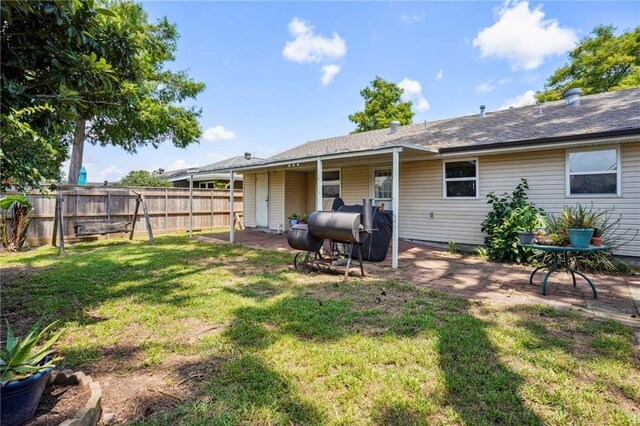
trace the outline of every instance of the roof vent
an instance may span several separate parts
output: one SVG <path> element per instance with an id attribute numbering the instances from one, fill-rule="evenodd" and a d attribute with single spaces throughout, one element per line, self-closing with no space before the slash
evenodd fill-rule
<path id="1" fill-rule="evenodd" d="M 245 152 L 244 154 L 244 158 L 247 160 L 251 160 L 252 154 L 249 152 Z"/>
<path id="2" fill-rule="evenodd" d="M 164 168 L 160 168 L 159 167 L 158 172 L 160 175 L 164 174 L 165 169 Z"/>
<path id="3" fill-rule="evenodd" d="M 483 118 L 485 117 L 485 113 L 486 107 L 485 105 L 480 105 L 480 117 Z"/>
<path id="4" fill-rule="evenodd" d="M 395 133 L 398 131 L 400 124 L 400 122 L 398 121 L 391 121 L 389 125 L 390 131 L 390 133 Z"/>
<path id="5" fill-rule="evenodd" d="M 582 91 L 578 88 L 568 89 L 563 95 L 563 99 L 565 100 L 565 105 L 566 107 L 570 107 L 579 106 L 580 104 L 580 99 Z"/>

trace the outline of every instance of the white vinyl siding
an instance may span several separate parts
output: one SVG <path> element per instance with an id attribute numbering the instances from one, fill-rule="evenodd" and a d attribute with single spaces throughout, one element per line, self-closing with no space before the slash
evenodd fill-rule
<path id="1" fill-rule="evenodd" d="M 256 201 L 255 197 L 256 179 L 256 174 L 244 174 L 243 203 L 243 215 L 244 225 L 248 227 L 256 227 Z"/>
<path id="2" fill-rule="evenodd" d="M 633 233 L 640 228 L 640 143 L 621 144 L 621 184 L 622 196 L 614 198 L 598 197 L 577 199 L 566 196 L 565 163 L 566 151 L 562 149 L 547 151 L 534 151 L 525 153 L 482 156 L 478 159 L 482 164 L 479 175 L 481 185 L 478 199 L 442 199 L 442 168 L 440 160 L 403 162 L 400 169 L 399 219 L 400 237 L 428 241 L 446 242 L 453 239 L 456 243 L 482 244 L 484 236 L 480 231 L 481 223 L 490 209 L 485 195 L 492 191 L 498 194 L 511 193 L 521 178 L 527 178 L 530 188 L 528 194 L 531 201 L 549 213 L 557 215 L 565 205 L 574 205 L 578 202 L 592 204 L 595 209 L 614 209 L 616 215 L 622 214 L 620 230 L 633 229 Z M 621 255 L 640 256 L 640 236 L 619 249 L 615 252 Z"/>
<path id="3" fill-rule="evenodd" d="M 307 189 L 307 173 L 286 171 L 285 174 L 285 210 L 284 214 L 285 220 L 285 230 L 290 227 L 288 217 L 295 213 L 299 214 L 310 213 L 307 209 L 306 191 Z"/>
<path id="4" fill-rule="evenodd" d="M 284 186 L 285 182 L 284 175 L 285 177 L 285 171 L 281 170 L 270 172 L 269 183 L 269 228 L 273 230 L 284 230 L 285 219 L 284 210 L 285 188 Z"/>

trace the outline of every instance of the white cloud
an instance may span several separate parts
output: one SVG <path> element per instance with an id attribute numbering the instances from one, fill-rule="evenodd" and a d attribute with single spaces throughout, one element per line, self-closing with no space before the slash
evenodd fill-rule
<path id="1" fill-rule="evenodd" d="M 405 78 L 397 85 L 404 90 L 401 98 L 405 101 L 411 101 L 416 110 L 416 111 L 425 112 L 429 110 L 430 106 L 428 102 L 424 96 L 423 96 L 421 84 L 418 81 L 409 79 L 410 78 Z"/>
<path id="2" fill-rule="evenodd" d="M 529 10 L 529 1 L 523 1 L 518 3 L 506 1 L 504 5 L 498 12 L 499 19 L 492 26 L 482 29 L 473 41 L 473 46 L 480 48 L 482 57 L 494 57 L 507 60 L 514 71 L 521 69 L 529 70 L 539 67 L 548 56 L 563 54 L 574 47 L 578 40 L 575 31 L 571 28 L 562 28 L 556 19 L 546 19 L 541 5 Z"/>
<path id="3" fill-rule="evenodd" d="M 415 13 L 411 14 L 405 14 L 401 16 L 400 20 L 404 23 L 411 25 L 421 22 L 424 18 L 424 14 L 420 14 Z"/>
<path id="4" fill-rule="evenodd" d="M 298 18 L 295 16 L 289 25 L 289 31 L 294 38 L 286 43 L 282 53 L 287 60 L 298 63 L 319 63 L 337 60 L 345 56 L 347 51 L 346 42 L 336 33 L 330 38 L 315 34 L 314 27 L 305 21 Z"/>
<path id="5" fill-rule="evenodd" d="M 321 81 L 324 87 L 325 86 L 329 85 L 333 80 L 335 76 L 340 72 L 341 68 L 339 65 L 331 64 L 322 66 L 322 72 Z"/>
<path id="6" fill-rule="evenodd" d="M 229 140 L 235 138 L 235 133 L 227 129 L 221 125 L 216 126 L 207 128 L 203 134 L 202 139 L 207 142 L 214 142 L 220 140 Z"/>
<path id="7" fill-rule="evenodd" d="M 475 87 L 476 92 L 481 93 L 485 93 L 493 91 L 496 87 L 507 83 L 511 81 L 511 78 L 505 78 L 501 79 L 496 82 L 492 79 L 480 84 Z"/>
<path id="8" fill-rule="evenodd" d="M 495 86 L 489 81 L 484 83 L 483 83 L 475 87 L 476 92 L 481 93 L 486 93 L 491 91 L 495 89 Z"/>
<path id="9" fill-rule="evenodd" d="M 505 100 L 503 104 L 499 108 L 500 110 L 507 109 L 511 107 L 517 107 L 535 104 L 536 100 L 535 99 L 535 91 L 531 90 L 528 90 L 522 94 L 516 96 L 512 98 Z"/>
<path id="10" fill-rule="evenodd" d="M 440 69 L 437 74 L 435 80 L 438 81 L 442 80 L 444 76 L 444 72 L 443 69 Z"/>
<path id="11" fill-rule="evenodd" d="M 199 163 L 188 163 L 184 160 L 182 159 L 178 159 L 171 163 L 166 169 L 166 171 L 178 170 L 191 168 L 198 167 Z"/>

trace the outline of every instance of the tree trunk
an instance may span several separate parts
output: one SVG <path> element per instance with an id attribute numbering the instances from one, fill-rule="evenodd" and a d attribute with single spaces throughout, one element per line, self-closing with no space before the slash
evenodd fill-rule
<path id="1" fill-rule="evenodd" d="M 74 135 L 74 139 L 68 177 L 68 184 L 77 184 L 78 182 L 79 173 L 83 160 L 83 151 L 86 134 L 86 120 L 77 120 Z"/>

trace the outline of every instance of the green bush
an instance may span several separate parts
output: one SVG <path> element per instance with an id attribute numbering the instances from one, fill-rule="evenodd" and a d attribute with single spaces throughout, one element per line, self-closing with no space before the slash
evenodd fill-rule
<path id="1" fill-rule="evenodd" d="M 526 193 L 529 187 L 526 179 L 522 179 L 511 194 L 505 193 L 499 196 L 492 192 L 487 195 L 488 203 L 492 205 L 492 210 L 483 222 L 481 230 L 486 233 L 485 244 L 489 258 L 496 261 L 508 261 L 521 263 L 528 262 L 532 255 L 532 251 L 518 246 L 518 231 L 533 230 L 544 227 L 546 222 L 543 210 L 536 207 L 533 203 L 529 202 Z"/>

